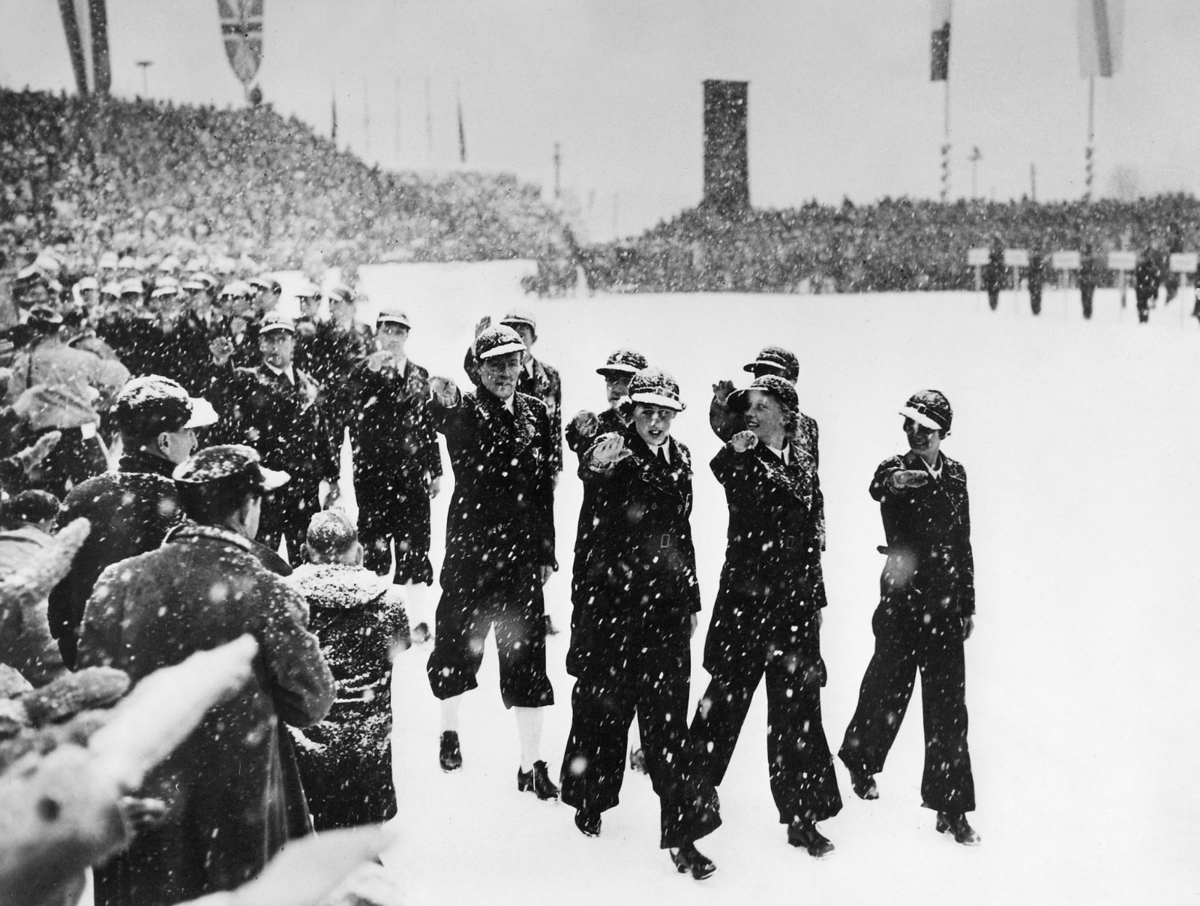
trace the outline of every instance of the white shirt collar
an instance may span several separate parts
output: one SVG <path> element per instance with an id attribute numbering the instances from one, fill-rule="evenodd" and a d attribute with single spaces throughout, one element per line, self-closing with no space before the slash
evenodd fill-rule
<path id="1" fill-rule="evenodd" d="M 276 375 L 283 375 L 294 386 L 297 382 L 295 374 L 294 367 L 289 367 L 288 369 L 284 370 L 277 369 L 270 365 L 264 362 L 264 364 L 269 371 Z"/>

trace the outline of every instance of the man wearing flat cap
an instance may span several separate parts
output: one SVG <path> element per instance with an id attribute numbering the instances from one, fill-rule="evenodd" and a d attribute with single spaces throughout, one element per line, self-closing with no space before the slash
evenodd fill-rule
<path id="1" fill-rule="evenodd" d="M 241 445 L 206 447 L 174 471 L 177 495 L 188 521 L 172 530 L 160 548 L 113 565 L 103 572 L 86 607 L 79 652 L 80 666 L 110 666 L 126 671 L 135 682 L 156 670 L 248 634 L 259 644 L 253 677 L 239 692 L 212 710 L 204 722 L 146 778 L 139 795 L 164 802 L 163 819 L 140 832 L 126 850 L 95 870 L 96 906 L 178 902 L 236 888 L 256 876 L 289 839 L 311 828 L 298 775 L 280 722 L 309 727 L 323 719 L 334 701 L 335 685 L 316 636 L 308 631 L 305 601 L 277 575 L 263 567 L 252 551 L 264 496 L 284 485 L 287 476 L 264 467 L 256 451 Z"/>
<path id="2" fill-rule="evenodd" d="M 440 759 L 443 770 L 457 770 L 462 764 L 457 718 L 459 695 L 477 686 L 476 675 L 482 661 L 484 639 L 494 625 L 500 664 L 502 702 L 515 713 L 521 745 L 521 764 L 517 778 L 518 789 L 535 793 L 541 799 L 557 798 L 558 792 L 540 755 L 542 708 L 554 704 L 554 695 L 546 670 L 543 585 L 555 569 L 553 510 L 554 449 L 559 443 L 551 433 L 549 417 L 541 401 L 516 391 L 525 346 L 512 328 L 501 326 L 483 329 L 474 342 L 480 385 L 474 393 L 461 393 L 450 379 L 431 378 L 431 412 L 435 429 L 444 435 L 455 476 L 455 488 L 448 515 L 446 553 L 441 575 L 442 597 L 437 607 L 434 647 L 426 669 L 434 695 L 443 702 Z"/>
<path id="3" fill-rule="evenodd" d="M 405 345 L 412 325 L 406 313 L 391 307 L 380 310 L 376 323 L 375 352 L 355 364 L 345 384 L 356 499 L 359 503 L 358 533 L 364 550 L 364 567 L 386 576 L 395 556 L 394 584 L 410 586 L 408 598 L 414 624 L 426 623 L 415 635 L 427 636 L 428 626 L 412 597 L 416 586 L 432 585 L 433 573 L 429 558 L 431 523 L 430 499 L 438 492 L 442 472 L 441 455 L 429 407 L 429 373 L 407 356 Z"/>
<path id="4" fill-rule="evenodd" d="M 216 413 L 206 400 L 190 397 L 184 388 L 168 378 L 150 376 L 131 379 L 122 390 L 113 406 L 113 415 L 124 445 L 118 471 L 100 474 L 74 487 L 66 498 L 59 516 L 60 528 L 80 517 L 88 518 L 93 528 L 75 558 L 70 571 L 51 592 L 49 610 L 51 628 L 68 667 L 75 667 L 77 634 L 87 600 L 101 571 L 113 563 L 157 548 L 169 530 L 184 520 L 170 476 L 176 466 L 186 461 L 196 449 L 195 429 L 216 423 Z"/>
<path id="5" fill-rule="evenodd" d="M 289 484 L 264 498 L 260 536 L 264 545 L 277 550 L 281 539 L 286 541 L 289 563 L 300 564 L 310 517 L 338 499 L 339 458 L 316 381 L 294 365 L 295 327 L 293 319 L 273 311 L 258 326 L 258 342 L 263 361 L 256 368 L 234 368 L 229 360 L 233 350 L 228 340 L 214 344 L 215 373 L 208 392 L 221 417 L 214 432 L 217 440 L 253 445 L 268 467 L 285 471 L 292 477 Z M 329 482 L 329 492 L 324 503 L 320 498 L 321 481 Z"/>
<path id="6" fill-rule="evenodd" d="M 887 546 L 879 549 L 888 555 L 881 578 L 881 598 L 872 620 L 876 649 L 862 682 L 858 702 L 838 755 L 850 771 L 853 789 L 860 798 L 872 800 L 880 796 L 874 776 L 881 771 L 909 704 L 917 671 L 921 676 L 926 755 L 921 787 L 922 805 L 937 812 L 936 829 L 969 846 L 981 840 L 965 816 L 975 808 L 974 785 L 967 739 L 964 642 L 972 633 L 975 608 L 974 572 L 966 473 L 962 465 L 941 453 L 940 444 L 950 432 L 953 412 L 945 395 L 933 389 L 915 393 L 900 410 L 910 451 L 886 459 L 877 469 L 869 491 L 880 504 Z"/>

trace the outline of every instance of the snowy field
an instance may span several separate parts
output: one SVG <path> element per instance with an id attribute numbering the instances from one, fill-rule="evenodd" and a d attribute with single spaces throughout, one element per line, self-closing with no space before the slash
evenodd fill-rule
<path id="1" fill-rule="evenodd" d="M 477 317 L 524 305 L 539 318 L 538 355 L 562 370 L 565 415 L 603 406 L 603 380 L 593 371 L 616 346 L 633 346 L 678 377 L 688 408 L 674 424 L 696 461 L 694 526 L 705 609 L 694 643 L 693 703 L 708 682 L 698 659 L 724 553 L 726 503 L 706 464 L 718 448 L 705 417 L 713 381 L 749 382 L 740 367 L 768 342 L 799 353 L 801 408 L 819 421 L 828 528 L 824 716 L 829 743 L 836 752 L 873 647 L 870 618 L 878 596 L 880 517 L 866 490 L 877 462 L 905 448 L 898 408 L 912 391 L 930 387 L 946 392 L 955 409 L 954 431 L 942 448 L 968 468 L 979 601 L 975 636 L 967 643 L 970 738 L 979 807 L 970 817 L 984 843 L 967 849 L 934 832 L 934 812 L 920 808 L 922 733 L 919 701 L 914 703 L 879 782 L 880 800 L 857 800 L 838 761 L 844 811 L 821 826 L 838 850 L 821 862 L 788 845 L 767 788 L 764 693 L 760 689 L 721 792 L 724 826 L 699 844 L 719 870 L 702 884 L 678 874 L 657 844 L 657 802 L 644 775 L 627 774 L 621 805 L 604 816 L 602 837 L 588 840 L 575 830 L 572 809 L 516 792 L 518 746 L 514 722 L 500 704 L 491 640 L 478 690 L 464 697 L 461 733 L 465 767 L 450 776 L 438 770 L 438 708 L 424 677 L 429 645 L 411 649 L 397 662 L 395 751 L 400 837 L 385 861 L 401 878 L 410 904 L 479 904 L 756 903 L 1174 904 L 1200 899 L 1200 796 L 1194 771 L 1200 735 L 1200 672 L 1194 650 L 1200 638 L 1194 534 L 1200 506 L 1200 328 L 1173 303 L 1142 328 L 1114 291 L 1098 293 L 1095 319 L 1083 322 L 1076 294 L 1047 290 L 1043 315 L 1034 320 L 1024 294 L 1005 293 L 996 313 L 976 294 L 836 296 L 601 296 L 542 301 L 522 296 L 516 280 L 528 265 L 364 267 L 360 279 L 374 306 L 397 303 L 414 319 L 407 351 L 432 372 L 462 379 L 461 361 Z M 547 585 L 548 607 L 559 627 L 569 627 L 569 570 L 581 489 L 570 465 L 556 495 L 559 571 Z M 570 720 L 570 680 L 565 670 L 566 632 L 549 638 L 549 660 L 558 702 L 546 715 L 544 755 L 557 775 Z M 434 505 L 435 566 L 439 566 L 450 478 Z M 413 604 L 419 619 L 432 617 L 436 587 Z"/>

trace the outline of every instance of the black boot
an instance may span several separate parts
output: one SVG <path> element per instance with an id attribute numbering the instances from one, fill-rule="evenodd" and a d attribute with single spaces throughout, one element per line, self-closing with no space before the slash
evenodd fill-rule
<path id="1" fill-rule="evenodd" d="M 970 846 L 981 844 L 981 837 L 971 826 L 967 820 L 965 813 L 959 812 L 945 812 L 939 811 L 937 815 L 936 829 L 939 833 L 952 834 L 957 843 Z"/>
<path id="2" fill-rule="evenodd" d="M 528 772 L 518 770 L 517 780 L 518 790 L 534 792 L 540 800 L 555 800 L 559 798 L 559 788 L 549 779 L 546 763 L 540 760 L 534 763 L 532 771 Z"/>
<path id="3" fill-rule="evenodd" d="M 849 771 L 853 790 L 858 797 L 864 800 L 877 800 L 879 796 L 877 785 L 873 774 L 860 773 L 850 767 Z"/>
<path id="4" fill-rule="evenodd" d="M 441 734 L 439 761 L 443 771 L 449 772 L 461 769 L 462 765 L 462 756 L 457 731 L 446 731 Z"/>
<path id="5" fill-rule="evenodd" d="M 592 811 L 585 808 L 578 808 L 576 812 L 574 820 L 577 827 L 581 833 L 588 837 L 599 837 L 601 830 L 601 813 Z"/>
<path id="6" fill-rule="evenodd" d="M 688 842 L 678 848 L 669 851 L 672 859 L 679 873 L 690 873 L 695 880 L 702 880 L 707 878 L 715 872 L 716 868 L 715 864 L 696 849 L 694 843 Z"/>
<path id="7" fill-rule="evenodd" d="M 787 834 L 789 845 L 805 849 L 813 858 L 821 858 L 833 852 L 835 848 L 831 841 L 822 835 L 811 820 L 796 819 L 789 825 Z"/>

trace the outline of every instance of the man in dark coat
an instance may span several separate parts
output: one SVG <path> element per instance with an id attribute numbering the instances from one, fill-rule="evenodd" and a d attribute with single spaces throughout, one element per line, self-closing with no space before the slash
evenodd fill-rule
<path id="1" fill-rule="evenodd" d="M 327 319 L 315 323 L 310 336 L 298 334 L 297 362 L 323 388 L 326 413 L 335 445 L 340 449 L 347 423 L 355 414 L 353 403 L 343 391 L 353 369 L 372 351 L 373 339 L 371 328 L 356 319 L 356 296 L 348 286 L 338 284 L 325 294 L 330 313 Z"/>
<path id="2" fill-rule="evenodd" d="M 1041 248 L 1035 246 L 1029 253 L 1029 262 L 1026 272 L 1026 281 L 1030 299 L 1031 310 L 1034 316 L 1041 315 L 1043 288 L 1046 279 L 1047 269 L 1044 252 Z"/>
<path id="3" fill-rule="evenodd" d="M 184 521 L 171 475 L 175 467 L 188 459 L 196 448 L 195 429 L 215 423 L 217 414 L 204 399 L 191 398 L 183 387 L 167 378 L 150 376 L 131 379 L 118 395 L 113 412 L 125 448 L 117 472 L 100 474 L 74 487 L 66 498 L 59 516 L 59 528 L 83 516 L 91 522 L 91 532 L 73 561 L 70 571 L 51 593 L 49 607 L 50 627 L 68 667 L 75 668 L 78 631 L 87 601 L 101 572 L 113 563 L 158 548 L 169 530 Z"/>
<path id="4" fill-rule="evenodd" d="M 987 295 L 990 309 L 994 311 L 998 308 L 999 296 L 1007 281 L 1007 269 L 1004 259 L 1004 245 L 999 236 L 993 236 L 989 249 L 988 263 L 982 269 L 982 282 Z"/>
<path id="5" fill-rule="evenodd" d="M 475 687 L 486 635 L 494 624 L 503 702 L 515 713 L 522 750 L 517 789 L 533 792 L 544 800 L 559 796 L 540 755 L 542 708 L 554 704 L 553 690 L 546 672 L 543 586 L 555 569 L 553 511 L 555 438 L 543 403 L 516 391 L 524 345 L 516 331 L 501 326 L 484 329 L 474 341 L 480 384 L 475 394 L 464 394 L 447 378 L 431 378 L 431 412 L 436 430 L 444 434 L 456 481 L 448 516 L 446 551 L 441 577 L 442 597 L 437 608 L 434 647 L 426 668 L 431 688 L 442 704 L 441 766 L 447 771 L 461 768 L 462 759 L 457 730 L 459 695 Z"/>
<path id="6" fill-rule="evenodd" d="M 112 666 L 126 671 L 135 682 L 161 667 L 179 663 L 189 655 L 252 634 L 259 646 L 253 678 L 240 692 L 211 711 L 198 729 L 148 777 L 139 794 L 162 800 L 165 808 L 161 821 L 139 833 L 127 850 L 96 870 L 97 906 L 160 906 L 235 888 L 256 876 L 297 830 L 291 816 L 301 794 L 297 775 L 288 773 L 278 721 L 306 727 L 324 718 L 334 699 L 334 682 L 316 637 L 307 631 L 304 600 L 276 575 L 262 567 L 251 551 L 264 495 L 287 477 L 263 468 L 255 451 L 243 446 L 217 446 L 203 450 L 174 472 L 179 498 L 190 521 L 172 531 L 162 548 L 113 565 L 103 573 L 87 606 L 79 650 L 81 666 Z"/>
<path id="7" fill-rule="evenodd" d="M 691 457 L 686 447 L 670 436 L 674 416 L 684 408 L 676 381 L 658 368 L 639 370 L 629 385 L 633 424 L 600 438 L 585 456 L 579 470 L 581 480 L 597 484 L 596 522 L 585 571 L 587 602 L 575 619 L 567 665 L 577 680 L 572 696 L 572 725 L 563 759 L 562 800 L 576 809 L 575 824 L 585 836 L 599 836 L 603 812 L 617 805 L 623 779 L 628 730 L 637 712 L 647 770 L 660 801 L 660 847 L 669 849 L 679 871 L 703 880 L 716 868 L 693 844 L 720 824 L 713 793 L 697 786 L 689 768 L 687 718 L 690 684 L 690 642 L 701 606 L 689 517 L 693 505 Z"/>
<path id="8" fill-rule="evenodd" d="M 849 769 L 855 794 L 866 800 L 879 797 L 874 775 L 881 770 L 909 704 L 917 670 L 921 673 L 925 736 L 925 762 L 921 788 L 923 805 L 937 811 L 937 831 L 952 834 L 959 843 L 973 845 L 980 841 L 965 815 L 976 807 L 967 735 L 964 640 L 972 634 L 975 608 L 974 572 L 966 473 L 961 464 L 940 453 L 940 442 L 951 431 L 952 411 L 947 398 L 936 390 L 926 390 L 913 395 L 901 409 L 910 452 L 887 459 L 877 469 L 869 491 L 880 504 L 887 545 L 887 560 L 881 578 L 881 599 L 873 617 L 875 651 L 862 682 L 857 706 L 838 755 Z"/>
<path id="9" fill-rule="evenodd" d="M 765 674 L 768 716 L 768 757 L 770 784 L 780 822 L 787 826 L 789 842 L 820 858 L 834 849 L 815 825 L 839 813 L 842 803 L 821 716 L 820 691 L 827 678 L 820 648 L 821 612 L 826 604 L 816 507 L 820 488 L 813 460 L 789 438 L 799 411 L 794 387 L 780 376 L 762 376 L 730 398 L 732 408 L 746 415 L 748 430 L 735 435 L 712 459 L 712 471 L 724 488 L 729 507 L 728 543 L 719 590 L 705 644 L 704 665 L 712 678 L 690 726 L 693 768 L 718 786 L 722 782 L 756 689 Z"/>
<path id="10" fill-rule="evenodd" d="M 338 497 L 339 460 L 321 402 L 319 385 L 307 374 L 294 367 L 295 327 L 291 318 L 271 312 L 264 319 L 257 332 L 264 362 L 256 368 L 233 368 L 229 361 L 233 351 L 227 338 L 214 349 L 214 362 L 220 369 L 210 385 L 209 396 L 222 417 L 216 429 L 217 440 L 250 444 L 259 451 L 267 467 L 287 472 L 291 477 L 289 483 L 264 500 L 260 535 L 263 543 L 274 551 L 282 538 L 286 540 L 289 561 L 294 565 L 300 562 L 310 516 L 321 510 L 320 485 L 323 479 L 330 485 L 324 505 L 327 509 Z"/>
<path id="11" fill-rule="evenodd" d="M 430 498 L 438 492 L 442 470 L 440 450 L 429 411 L 429 373 L 406 356 L 405 345 L 411 326 L 406 313 L 384 308 L 377 317 L 377 351 L 357 361 L 345 382 L 356 497 L 360 507 L 358 529 L 367 568 L 383 576 L 391 569 L 394 544 L 396 566 L 393 580 L 395 584 L 432 584 L 433 574 L 429 560 L 431 520 Z"/>
<path id="12" fill-rule="evenodd" d="M 1146 248 L 1137 261 L 1134 272 L 1136 303 L 1139 323 L 1148 323 L 1150 309 L 1156 300 L 1162 280 L 1160 262 L 1156 251 L 1152 246 Z"/>
<path id="13" fill-rule="evenodd" d="M 1080 267 L 1078 275 L 1078 284 L 1081 296 L 1081 303 L 1084 319 L 1091 319 L 1093 311 L 1093 297 L 1099 281 L 1101 267 L 1091 244 L 1086 244 L 1081 251 Z"/>

